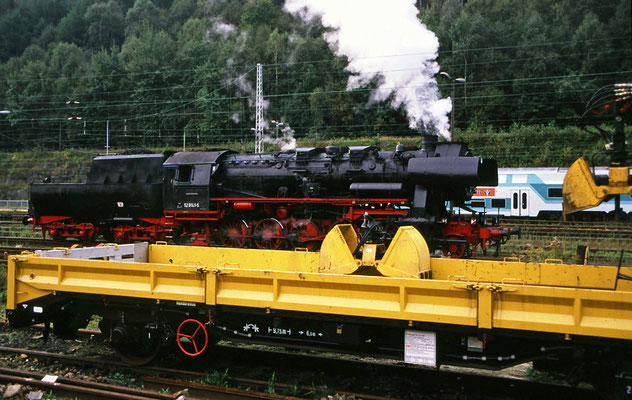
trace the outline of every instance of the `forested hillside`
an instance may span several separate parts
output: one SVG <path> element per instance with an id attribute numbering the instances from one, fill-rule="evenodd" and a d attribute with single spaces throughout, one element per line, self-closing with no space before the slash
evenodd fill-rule
<path id="1" fill-rule="evenodd" d="M 11 111 L 0 116 L 0 133 L 4 151 L 32 148 L 64 149 L 88 147 L 104 149 L 107 128 L 112 148 L 193 146 L 201 148 L 252 140 L 256 63 L 263 63 L 265 118 L 290 125 L 296 137 L 313 139 L 419 135 L 410 128 L 403 109 L 390 107 L 390 101 L 368 101 L 380 75 L 359 89 L 347 90 L 349 59 L 336 54 L 323 36 L 329 31 L 317 18 L 306 21 L 283 10 L 284 0 L 1 0 L 0 9 L 0 110 Z M 448 98 L 455 89 L 456 133 L 475 130 L 490 136 L 511 126 L 537 124 L 562 128 L 575 124 L 592 92 L 603 85 L 632 78 L 632 53 L 629 0 L 533 1 L 503 0 L 434 0 L 418 2 L 419 18 L 440 38 L 438 60 L 441 70 L 467 81 L 455 84 L 437 75 L 442 95 Z"/>

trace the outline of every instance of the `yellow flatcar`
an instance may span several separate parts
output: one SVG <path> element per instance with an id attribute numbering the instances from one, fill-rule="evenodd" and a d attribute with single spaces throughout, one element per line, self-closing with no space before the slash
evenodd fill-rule
<path id="1" fill-rule="evenodd" d="M 554 358 L 569 368 L 582 364 L 589 373 L 595 369 L 626 386 L 632 342 L 632 267 L 571 265 L 552 260 L 542 263 L 431 258 L 424 239 L 415 228 L 402 227 L 386 250 L 379 244 L 359 244 L 352 226 L 339 225 L 327 235 L 320 253 L 311 252 L 136 244 L 44 251 L 9 257 L 7 305 L 10 322 L 16 326 L 52 322 L 55 334 L 71 335 L 94 315 L 103 317 L 100 327 L 123 357 L 133 363 L 149 362 L 163 346 L 176 343 L 185 354 L 198 356 L 219 338 L 397 357 L 407 362 L 432 367 L 447 364 L 497 369 L 528 361 Z"/>

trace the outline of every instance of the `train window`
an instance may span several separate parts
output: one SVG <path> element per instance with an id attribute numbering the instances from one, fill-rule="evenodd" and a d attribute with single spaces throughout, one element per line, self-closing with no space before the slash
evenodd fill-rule
<path id="1" fill-rule="evenodd" d="M 518 193 L 513 193 L 513 198 L 512 207 L 513 209 L 517 209 L 518 207 Z"/>
<path id="2" fill-rule="evenodd" d="M 485 208 L 485 203 L 484 199 L 483 201 L 478 200 L 480 201 L 471 201 L 470 203 L 470 207 L 481 208 Z"/>
<path id="3" fill-rule="evenodd" d="M 193 166 L 189 165 L 182 165 L 178 167 L 176 181 L 180 183 L 187 183 L 191 182 L 193 173 Z"/>
<path id="4" fill-rule="evenodd" d="M 506 208 L 506 199 L 491 199 L 491 207 L 494 208 Z"/>
<path id="5" fill-rule="evenodd" d="M 562 188 L 548 188 L 548 197 L 551 198 L 561 198 L 563 197 Z"/>
<path id="6" fill-rule="evenodd" d="M 522 209 L 526 209 L 527 207 L 527 194 L 528 193 L 524 192 L 522 194 Z"/>

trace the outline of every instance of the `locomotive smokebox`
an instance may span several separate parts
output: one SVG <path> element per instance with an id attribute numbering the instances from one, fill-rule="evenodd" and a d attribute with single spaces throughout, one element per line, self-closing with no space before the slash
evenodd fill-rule
<path id="1" fill-rule="evenodd" d="M 498 183 L 498 170 L 496 160 L 482 159 L 479 157 L 433 157 L 429 158 L 413 158 L 409 160 L 408 167 L 408 172 L 411 182 L 418 184 L 434 184 L 444 186 L 462 185 L 469 186 L 483 185 L 496 186 Z"/>

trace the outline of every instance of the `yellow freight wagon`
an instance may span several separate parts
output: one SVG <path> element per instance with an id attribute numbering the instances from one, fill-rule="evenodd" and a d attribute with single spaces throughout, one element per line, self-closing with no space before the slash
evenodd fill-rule
<path id="1" fill-rule="evenodd" d="M 9 257 L 7 305 L 10 322 L 17 327 L 39 322 L 52 323 L 54 333 L 70 337 L 94 315 L 102 316 L 100 328 L 127 361 L 137 363 L 149 362 L 163 346 L 175 342 L 186 355 L 197 356 L 220 338 L 388 356 L 431 367 L 447 364 L 499 369 L 530 360 L 558 359 L 569 368 L 584 363 L 588 372 L 595 366 L 626 385 L 632 339 L 632 267 L 568 265 L 555 260 L 539 263 L 432 258 L 424 239 L 415 228 L 401 227 L 387 250 L 378 244 L 359 244 L 352 226 L 339 225 L 327 235 L 320 252 L 286 251 L 136 244 L 44 251 Z"/>

